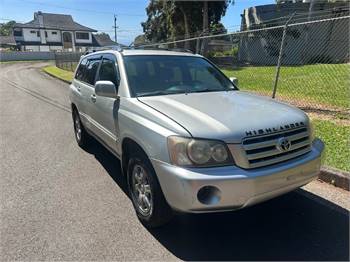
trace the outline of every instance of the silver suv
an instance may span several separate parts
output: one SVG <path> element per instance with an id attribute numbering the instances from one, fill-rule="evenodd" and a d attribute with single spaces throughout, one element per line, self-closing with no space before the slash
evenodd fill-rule
<path id="1" fill-rule="evenodd" d="M 142 223 L 150 227 L 162 225 L 170 219 L 174 210 L 193 213 L 223 211 L 240 209 L 277 196 L 305 185 L 317 176 L 320 170 L 322 153 L 324 149 L 323 141 L 314 138 L 310 120 L 303 111 L 283 103 L 242 91 L 213 64 L 202 56 L 180 52 L 153 50 L 135 50 L 113 51 L 115 50 L 97 52 L 83 56 L 76 71 L 74 79 L 70 87 L 70 96 L 76 141 L 83 148 L 87 147 L 92 136 L 96 139 L 121 160 L 122 172 L 126 178 L 131 199 L 137 214 Z"/>

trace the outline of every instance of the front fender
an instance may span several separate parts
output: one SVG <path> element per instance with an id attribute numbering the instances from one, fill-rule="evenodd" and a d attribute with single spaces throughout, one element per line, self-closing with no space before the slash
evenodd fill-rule
<path id="1" fill-rule="evenodd" d="M 119 149 L 122 153 L 122 143 L 125 138 L 129 138 L 135 141 L 145 152 L 149 158 L 157 159 L 165 162 L 169 162 L 169 157 L 167 145 L 167 137 L 173 135 L 190 136 L 186 130 L 185 130 L 179 125 L 164 115 L 138 101 L 131 98 L 130 101 L 121 101 L 121 105 L 118 114 L 120 137 Z"/>

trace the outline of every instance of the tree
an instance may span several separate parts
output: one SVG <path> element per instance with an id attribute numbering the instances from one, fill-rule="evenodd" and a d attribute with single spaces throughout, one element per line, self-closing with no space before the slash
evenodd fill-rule
<path id="1" fill-rule="evenodd" d="M 133 43 L 135 46 L 139 46 L 144 44 L 147 43 L 146 38 L 145 40 L 145 35 L 143 34 L 141 35 L 136 36 L 133 42 Z"/>
<path id="2" fill-rule="evenodd" d="M 9 21 L 9 22 L 1 24 L 0 25 L 0 35 L 3 36 L 10 36 L 12 33 L 12 29 L 14 25 L 17 22 L 13 21 Z"/>
<path id="3" fill-rule="evenodd" d="M 162 42 L 180 39 L 184 39 L 205 34 L 205 35 L 209 34 L 210 29 L 214 27 L 219 23 L 221 18 L 225 13 L 228 6 L 234 0 L 218 1 L 186 1 L 164 0 L 151 0 L 146 9 L 148 17 L 147 21 L 142 24 L 145 34 L 146 39 L 152 42 Z M 190 42 L 186 41 L 184 45 L 185 49 L 190 47 Z"/>

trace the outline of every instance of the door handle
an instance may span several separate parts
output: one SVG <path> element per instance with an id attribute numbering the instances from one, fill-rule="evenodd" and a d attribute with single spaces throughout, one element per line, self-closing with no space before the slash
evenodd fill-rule
<path id="1" fill-rule="evenodd" d="M 94 94 L 92 94 L 90 98 L 91 98 L 91 101 L 95 103 L 96 101 L 96 95 Z"/>

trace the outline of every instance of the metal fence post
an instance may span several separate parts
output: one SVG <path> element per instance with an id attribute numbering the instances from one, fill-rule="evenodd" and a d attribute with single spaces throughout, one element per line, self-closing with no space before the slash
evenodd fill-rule
<path id="1" fill-rule="evenodd" d="M 283 29 L 283 33 L 281 43 L 279 55 L 276 69 L 276 73 L 275 78 L 273 91 L 272 96 L 272 98 L 275 98 L 280 73 L 280 69 L 283 55 L 284 48 L 286 36 L 288 25 L 292 18 L 294 17 L 295 13 L 295 11 L 290 17 L 285 24 Z"/>

